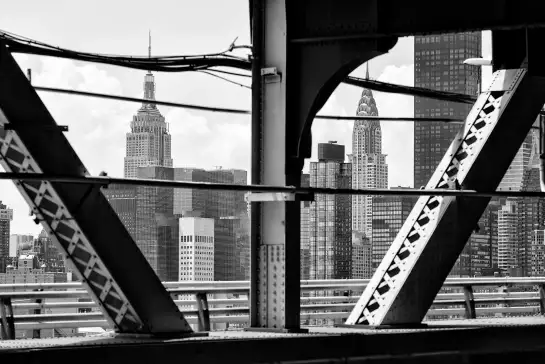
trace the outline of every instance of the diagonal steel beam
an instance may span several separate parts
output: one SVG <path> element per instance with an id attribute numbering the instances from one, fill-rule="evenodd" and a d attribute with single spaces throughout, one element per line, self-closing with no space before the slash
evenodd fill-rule
<path id="1" fill-rule="evenodd" d="M 421 322 L 490 200 L 488 197 L 470 199 L 461 197 L 432 196 L 420 198 L 346 322 L 349 325 L 415 324 Z M 480 95 L 465 122 L 427 186 L 428 189 L 456 189 L 495 190 L 499 184 L 545 102 L 545 78 L 530 74 L 526 68 L 499 70 L 494 73 L 491 87 Z"/>
<path id="2" fill-rule="evenodd" d="M 192 330 L 113 210 L 99 188 L 91 185 L 41 181 L 18 181 L 13 181 L 31 208 L 32 212 L 78 271 L 89 293 L 99 305 L 105 316 L 117 332 L 124 333 L 163 335 L 182 335 L 191 334 Z M 59 173 L 76 176 L 88 176 L 88 172 L 5 46 L 0 43 L 0 163 L 7 172 L 28 173 Z"/>

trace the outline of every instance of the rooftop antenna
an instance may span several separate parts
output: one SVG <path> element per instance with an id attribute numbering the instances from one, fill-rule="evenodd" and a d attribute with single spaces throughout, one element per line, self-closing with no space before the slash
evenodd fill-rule
<path id="1" fill-rule="evenodd" d="M 366 64 L 366 80 L 369 80 L 369 60 Z"/>
<path id="2" fill-rule="evenodd" d="M 149 30 L 149 40 L 148 53 L 148 57 L 151 58 L 151 30 Z M 151 73 L 150 69 L 148 72 L 149 73 Z"/>

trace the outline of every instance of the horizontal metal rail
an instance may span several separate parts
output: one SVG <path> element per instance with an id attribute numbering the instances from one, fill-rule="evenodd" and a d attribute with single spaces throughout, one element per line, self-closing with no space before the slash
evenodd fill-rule
<path id="1" fill-rule="evenodd" d="M 79 282 L 65 283 L 5 284 L 0 285 L 0 298 L 13 300 L 14 320 L 16 330 L 97 327 L 109 328 L 101 312 L 79 313 L 66 313 L 67 309 L 98 309 L 98 305 L 90 299 L 88 294 Z M 511 291 L 519 288 L 528 290 L 528 287 L 545 286 L 545 278 L 449 278 L 444 284 L 443 289 L 444 293 L 439 293 L 427 314 L 426 319 L 442 318 L 456 316 L 468 317 L 467 304 L 463 291 L 464 287 L 471 287 L 477 289 L 474 295 L 475 313 L 481 315 L 508 314 L 533 314 L 542 313 L 540 306 L 545 304 L 545 299 L 539 290 L 525 291 Z M 164 282 L 165 287 L 172 295 L 181 312 L 188 317 L 188 323 L 198 323 L 198 312 L 195 294 L 204 293 L 210 296 L 208 302 L 211 323 L 248 323 L 248 299 L 249 281 L 227 281 L 225 282 Z M 301 285 L 301 319 L 311 323 L 322 320 L 339 320 L 347 318 L 359 296 L 355 294 L 364 289 L 369 280 L 302 280 Z M 36 314 L 34 310 L 42 310 L 43 314 Z M 20 314 L 27 310 L 34 314 Z M 186 295 L 188 299 L 176 299 Z M 85 299 L 84 303 L 77 299 Z"/>
<path id="2" fill-rule="evenodd" d="M 545 193 L 538 191 L 487 191 L 465 190 L 431 189 L 366 189 L 303 187 L 259 185 L 240 185 L 225 183 L 199 182 L 176 181 L 155 179 L 116 178 L 105 176 L 80 176 L 56 174 L 24 173 L 0 172 L 0 180 L 41 181 L 48 181 L 102 186 L 104 187 L 113 184 L 170 188 L 183 188 L 216 190 L 276 193 L 294 193 L 305 194 L 310 196 L 314 194 L 337 195 L 395 196 L 440 196 L 463 197 L 545 197 Z"/>

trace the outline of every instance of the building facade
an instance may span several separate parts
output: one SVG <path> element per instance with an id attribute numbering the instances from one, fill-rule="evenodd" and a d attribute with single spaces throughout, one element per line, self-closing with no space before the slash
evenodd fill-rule
<path id="1" fill-rule="evenodd" d="M 187 217 L 179 219 L 179 281 L 214 281 L 214 220 L 209 218 L 203 218 Z"/>
<path id="2" fill-rule="evenodd" d="M 463 63 L 465 59 L 481 57 L 481 32 L 466 32 L 464 33 L 421 36 L 414 36 L 414 87 L 422 87 L 442 91 L 447 91 L 471 95 L 477 95 L 479 91 L 479 85 L 481 77 L 481 68 Z M 460 127 L 454 124 L 431 122 L 414 123 L 414 187 L 419 188 L 427 185 L 430 178 L 452 142 Z M 414 97 L 414 111 L 415 117 L 444 117 L 465 119 L 472 106 L 465 104 Z"/>
<path id="3" fill-rule="evenodd" d="M 377 196 L 372 198 L 372 227 L 371 250 L 371 274 L 375 271 L 383 259 L 395 239 L 410 213 L 416 201 L 415 197 L 403 196 Z"/>
<path id="4" fill-rule="evenodd" d="M 301 245 L 300 252 L 300 274 L 301 280 L 308 280 L 310 276 L 310 201 L 301 201 L 300 232 L 300 237 Z M 301 187 L 310 187 L 310 174 L 302 174 L 301 183 Z"/>
<path id="5" fill-rule="evenodd" d="M 372 276 L 373 272 L 372 265 L 372 248 L 370 240 L 365 234 L 353 232 L 352 239 L 352 256 L 351 279 L 368 279 Z"/>
<path id="6" fill-rule="evenodd" d="M 17 257 L 25 251 L 29 251 L 33 248 L 34 236 L 30 234 L 11 234 L 10 239 L 9 256 L 12 258 Z"/>
<path id="7" fill-rule="evenodd" d="M 352 201 L 350 196 L 342 195 L 326 195 L 316 194 L 315 201 L 310 204 L 309 233 L 309 279 L 345 279 L 350 278 L 351 268 L 352 228 L 351 223 Z M 310 162 L 310 186 L 328 188 L 351 188 L 351 182 L 352 172 L 350 163 L 344 163 L 344 146 L 330 142 L 317 144 L 320 158 L 317 162 Z"/>
<path id="8" fill-rule="evenodd" d="M 160 279 L 164 281 L 173 281 L 178 279 L 178 222 L 173 213 L 173 189 L 147 186 L 138 186 L 136 193 L 136 211 L 135 240 L 138 246 Z M 174 174 L 173 168 L 163 167 L 139 167 L 137 177 L 147 179 L 173 180 Z"/>
<path id="9" fill-rule="evenodd" d="M 9 261 L 10 251 L 10 225 L 13 218 L 13 213 L 12 209 L 10 209 L 0 201 L 0 273 L 5 273 Z"/>
<path id="10" fill-rule="evenodd" d="M 505 202 L 498 214 L 498 267 L 503 271 L 511 273 L 521 268 L 521 262 L 519 254 L 519 247 L 521 243 L 521 239 L 519 238 L 518 219 L 518 202 L 516 198 L 508 198 Z"/>
<path id="11" fill-rule="evenodd" d="M 174 189 L 174 214 L 178 217 L 201 217 L 214 219 L 215 253 L 215 259 L 214 280 L 226 281 L 231 280 L 242 280 L 249 279 L 250 263 L 250 222 L 248 212 L 248 206 L 244 198 L 244 192 L 230 191 L 185 189 Z M 174 168 L 174 179 L 180 181 L 207 182 L 239 184 L 247 184 L 247 172 L 243 170 L 231 169 L 222 169 L 208 170 L 193 168 Z"/>
<path id="12" fill-rule="evenodd" d="M 486 276 L 497 270 L 498 264 L 498 212 L 501 206 L 500 201 L 493 199 L 487 207 L 480 220 L 476 229 L 469 239 L 451 271 L 450 276 L 457 277 L 463 277 Z"/>
<path id="13" fill-rule="evenodd" d="M 136 213 L 137 193 L 138 187 L 130 185 L 110 184 L 107 189 L 102 189 L 102 191 L 105 196 L 123 224 L 134 240 L 136 240 Z"/>
<path id="14" fill-rule="evenodd" d="M 532 233 L 531 260 L 531 264 L 532 276 L 541 277 L 545 276 L 545 230 L 534 230 Z"/>
<path id="15" fill-rule="evenodd" d="M 124 162 L 124 176 L 127 178 L 138 178 L 138 167 L 157 166 L 172 167 L 173 163 L 171 156 L 171 136 L 169 132 L 169 128 L 164 118 L 153 102 L 155 99 L 155 83 L 153 74 L 149 72 L 145 75 L 144 84 L 144 97 L 148 102 L 144 102 L 131 122 L 130 126 L 131 130 L 126 136 L 126 156 Z"/>

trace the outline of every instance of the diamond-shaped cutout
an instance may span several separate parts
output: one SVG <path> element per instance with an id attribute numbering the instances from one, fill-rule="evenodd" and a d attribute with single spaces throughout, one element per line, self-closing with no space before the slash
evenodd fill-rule
<path id="1" fill-rule="evenodd" d="M 432 199 L 434 200 L 430 200 L 430 202 L 426 205 L 428 208 L 428 209 L 432 210 L 439 206 L 439 201 L 436 199 Z"/>
<path id="2" fill-rule="evenodd" d="M 472 136 L 468 136 L 465 140 L 465 143 L 469 146 L 476 142 L 477 141 L 477 137 L 474 135 L 470 135 Z"/>
<path id="3" fill-rule="evenodd" d="M 450 166 L 448 170 L 447 168 L 446 174 L 451 178 L 457 174 L 458 172 L 458 168 L 454 166 Z"/>

